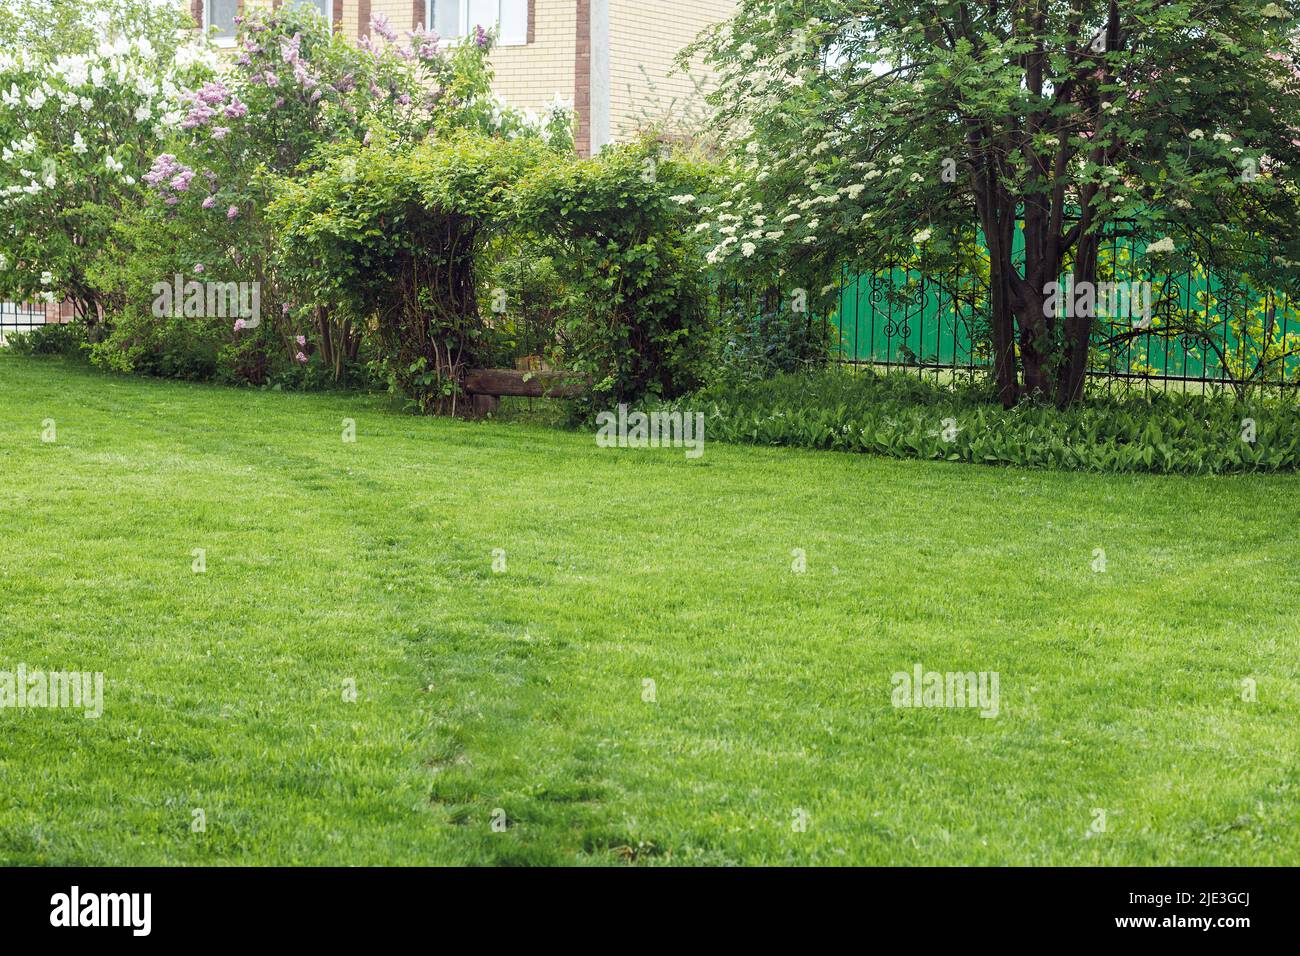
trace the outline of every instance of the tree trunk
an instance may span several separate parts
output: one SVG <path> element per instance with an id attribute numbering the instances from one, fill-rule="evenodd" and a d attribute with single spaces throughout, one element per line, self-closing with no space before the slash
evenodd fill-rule
<path id="1" fill-rule="evenodd" d="M 1009 292 L 1009 279 L 1005 265 L 995 260 L 991 260 L 990 268 L 991 306 L 991 334 L 993 350 L 994 374 L 998 399 L 1005 408 L 1012 408 L 1018 401 L 1019 395 L 1017 369 L 1014 339 L 1014 321 Z"/>
<path id="2" fill-rule="evenodd" d="M 1086 380 L 1093 322 L 1091 315 L 1067 315 L 1064 325 L 1065 336 L 1066 366 L 1058 388 L 1057 403 L 1059 408 L 1064 409 L 1082 399 Z M 1081 288 L 1084 282 L 1096 284 L 1099 238 L 1093 234 L 1080 235 L 1076 255 L 1073 278 L 1073 288 Z"/>

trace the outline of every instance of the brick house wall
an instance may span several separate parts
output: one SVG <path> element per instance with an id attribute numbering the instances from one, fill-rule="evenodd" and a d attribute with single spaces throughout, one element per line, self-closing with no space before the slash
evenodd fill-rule
<path id="1" fill-rule="evenodd" d="M 529 0 L 528 43 L 499 46 L 493 53 L 494 91 L 507 103 L 518 108 L 544 111 L 558 94 L 579 112 L 579 149 L 585 156 L 604 144 L 629 138 L 648 123 L 663 124 L 671 133 L 676 123 L 686 132 L 693 114 L 698 114 L 697 80 L 707 89 L 714 77 L 697 67 L 690 75 L 671 75 L 674 57 L 708 25 L 725 19 L 733 13 L 737 0 Z M 384 14 L 396 30 L 403 34 L 428 20 L 426 0 L 333 0 L 334 28 L 353 38 L 368 34 L 371 15 Z M 281 0 L 241 0 L 239 10 L 278 7 Z M 204 0 L 183 0 L 201 23 Z"/>

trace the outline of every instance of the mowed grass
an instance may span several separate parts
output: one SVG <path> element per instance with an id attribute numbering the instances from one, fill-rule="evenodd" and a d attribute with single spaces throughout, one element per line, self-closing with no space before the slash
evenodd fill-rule
<path id="1" fill-rule="evenodd" d="M 521 425 L 410 418 L 379 398 L 268 393 L 105 376 L 52 360 L 0 355 L 0 666 L 104 672 L 106 701 L 99 721 L 70 710 L 0 709 L 0 862 L 18 864 L 1292 864 L 1300 861 L 1300 480 L 1293 476 L 1203 479 L 1046 473 L 713 444 L 694 462 L 678 451 L 598 449 L 590 436 Z M 893 708 L 891 675 L 921 662 L 926 670 L 998 672 L 1001 711 Z M 58 441 L 42 443 L 42 420 L 54 419 Z M 356 443 L 343 442 L 343 418 L 356 419 Z M 1092 571 L 1095 548 L 1105 549 L 1107 572 Z M 191 570 L 196 548 L 206 550 L 206 573 Z M 807 572 L 793 573 L 794 548 L 806 553 Z M 1243 701 L 1244 679 L 1256 681 L 1257 700 Z"/>

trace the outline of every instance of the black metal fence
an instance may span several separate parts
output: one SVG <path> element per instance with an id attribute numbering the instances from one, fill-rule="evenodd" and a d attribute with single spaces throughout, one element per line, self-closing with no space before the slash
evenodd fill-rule
<path id="1" fill-rule="evenodd" d="M 1291 388 L 1300 385 L 1300 304 L 1285 294 L 1251 288 L 1248 283 L 1193 265 L 1176 274 L 1158 271 L 1144 253 L 1146 243 L 1132 231 L 1119 228 L 1108 237 L 1099 256 L 1098 281 L 1089 302 L 1094 326 L 1089 374 L 1094 385 L 1212 391 L 1256 386 Z M 989 373 L 992 363 L 988 332 L 987 270 L 929 262 L 922 256 L 910 262 L 890 262 L 868 273 L 845 269 L 822 289 L 754 290 L 732 281 L 719 289 L 719 306 L 730 320 L 748 332 L 777 330 L 789 337 L 802 326 L 811 340 L 827 339 L 832 360 L 846 365 L 908 370 L 938 378 Z M 1060 288 L 1060 302 L 1073 301 L 1065 281 Z M 780 333 L 764 347 L 781 351 Z"/>
<path id="2" fill-rule="evenodd" d="M 0 343 L 4 342 L 9 336 L 28 332 L 46 323 L 46 310 L 44 306 L 0 301 Z"/>

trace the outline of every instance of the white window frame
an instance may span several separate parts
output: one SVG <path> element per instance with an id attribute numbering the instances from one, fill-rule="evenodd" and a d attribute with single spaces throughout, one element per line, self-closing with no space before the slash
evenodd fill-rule
<path id="1" fill-rule="evenodd" d="M 458 4 L 460 13 L 457 36 L 441 38 L 449 44 L 454 44 L 468 37 L 472 28 L 476 25 L 469 22 L 469 0 L 425 0 L 425 29 L 434 29 L 434 4 L 438 2 L 445 3 L 452 2 Z M 524 39 L 512 41 L 498 40 L 498 46 L 528 46 L 528 36 L 532 25 L 529 20 L 531 3 L 525 6 Z M 500 10 L 501 0 L 496 0 L 498 11 L 498 20 L 488 28 L 500 28 Z"/>
<path id="2" fill-rule="evenodd" d="M 211 21 L 211 10 L 212 0 L 203 0 L 203 32 L 206 37 L 213 25 Z M 233 35 L 228 37 L 217 37 L 213 38 L 213 42 L 218 46 L 225 47 L 234 47 L 237 38 Z"/>

